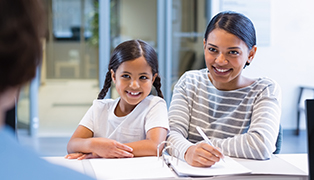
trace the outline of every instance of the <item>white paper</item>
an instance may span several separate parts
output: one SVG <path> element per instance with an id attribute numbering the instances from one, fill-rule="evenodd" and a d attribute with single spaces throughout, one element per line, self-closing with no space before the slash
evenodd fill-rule
<path id="1" fill-rule="evenodd" d="M 67 159 L 63 157 L 43 157 L 43 159 L 44 159 L 51 163 L 62 166 L 69 168 L 84 174 L 85 173 L 83 165 L 81 160 L 73 159 Z"/>
<path id="2" fill-rule="evenodd" d="M 224 161 L 220 161 L 214 165 L 210 167 L 194 167 L 186 163 L 185 161 L 179 160 L 177 165 L 177 159 L 175 158 L 172 159 L 170 156 L 167 157 L 173 168 L 180 176 L 210 176 L 225 175 L 246 174 L 251 172 L 251 170 L 243 166 L 235 161 L 229 157 L 225 156 Z"/>
<path id="3" fill-rule="evenodd" d="M 246 167 L 248 167 L 252 170 L 252 174 L 263 174 L 282 175 L 290 175 L 307 176 L 308 174 L 295 166 L 294 164 L 291 164 L 275 155 L 274 155 L 268 160 L 258 160 L 240 159 L 236 159 L 236 161 Z M 299 163 L 305 160 L 299 159 Z"/>
<path id="4" fill-rule="evenodd" d="M 171 178 L 175 178 L 176 176 L 173 171 L 164 164 L 163 167 L 163 161 L 154 156 L 155 157 L 142 157 L 132 158 L 110 159 L 89 159 L 94 171 L 96 178 L 100 180 L 105 179 L 150 179 Z"/>

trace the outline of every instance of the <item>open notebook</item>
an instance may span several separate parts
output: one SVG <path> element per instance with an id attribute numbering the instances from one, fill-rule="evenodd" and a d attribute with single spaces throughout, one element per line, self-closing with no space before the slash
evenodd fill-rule
<path id="1" fill-rule="evenodd" d="M 165 161 L 168 162 L 168 166 L 179 176 L 187 176 L 191 177 L 200 176 L 210 176 L 229 175 L 244 174 L 251 173 L 251 170 L 245 167 L 229 157 L 225 156 L 224 161 L 220 161 L 214 165 L 210 167 L 194 167 L 185 162 L 174 157 L 173 157 L 168 156 L 164 158 L 168 159 Z"/>

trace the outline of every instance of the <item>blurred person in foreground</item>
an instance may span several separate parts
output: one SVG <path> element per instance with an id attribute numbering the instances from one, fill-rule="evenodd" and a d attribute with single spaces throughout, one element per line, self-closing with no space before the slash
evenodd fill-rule
<path id="1" fill-rule="evenodd" d="M 44 34 L 45 29 L 44 22 L 44 14 L 42 5 L 39 0 L 1 0 L 0 4 L 0 89 L 0 157 L 1 161 L 0 170 L 1 179 L 89 179 L 91 178 L 72 170 L 59 166 L 51 164 L 40 158 L 33 152 L 23 147 L 17 142 L 12 129 L 5 125 L 5 115 L 6 111 L 13 107 L 16 98 L 18 97 L 19 89 L 25 84 L 35 77 L 37 67 L 40 63 L 42 54 L 42 45 L 40 41 Z"/>

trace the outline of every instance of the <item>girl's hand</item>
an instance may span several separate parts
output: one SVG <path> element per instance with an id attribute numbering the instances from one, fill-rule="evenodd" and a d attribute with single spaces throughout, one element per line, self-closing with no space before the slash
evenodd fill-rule
<path id="1" fill-rule="evenodd" d="M 86 159 L 99 158 L 101 157 L 96 154 L 92 153 L 72 153 L 65 156 L 66 159 L 76 159 L 81 160 Z"/>
<path id="2" fill-rule="evenodd" d="M 91 138 L 91 145 L 94 154 L 100 157 L 107 158 L 130 158 L 134 156 L 132 153 L 133 149 L 130 147 L 126 145 L 120 143 L 114 140 L 109 139 L 105 138 Z"/>
<path id="3" fill-rule="evenodd" d="M 184 159 L 185 157 L 186 162 L 192 166 L 201 167 L 209 167 L 213 165 L 220 160 L 223 156 L 220 151 L 206 143 L 199 143 L 188 148 L 188 151 L 187 149 Z"/>

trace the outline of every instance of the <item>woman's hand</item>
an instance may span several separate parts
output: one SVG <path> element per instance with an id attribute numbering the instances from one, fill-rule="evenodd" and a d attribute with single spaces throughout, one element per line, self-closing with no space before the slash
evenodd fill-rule
<path id="1" fill-rule="evenodd" d="M 220 158 L 223 158 L 223 154 L 217 149 L 213 147 L 206 143 L 200 143 L 189 147 L 186 152 L 184 157 L 187 163 L 193 166 L 200 167 L 209 167 L 220 161 Z"/>
<path id="2" fill-rule="evenodd" d="M 117 141 L 105 138 L 90 138 L 91 143 L 92 153 L 96 155 L 92 155 L 94 156 L 97 156 L 105 158 L 130 158 L 134 156 L 132 153 L 133 149 L 130 147 L 121 143 L 117 142 Z"/>

